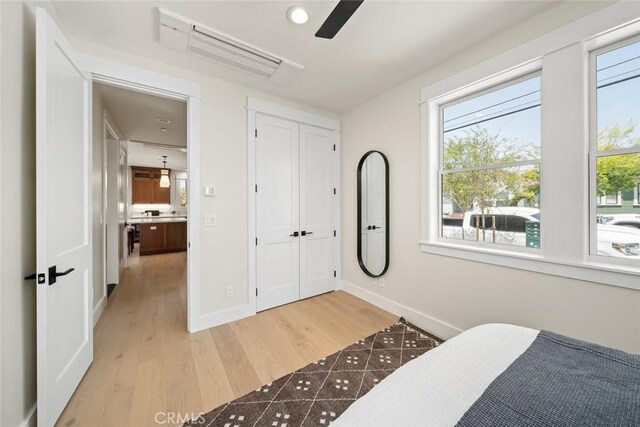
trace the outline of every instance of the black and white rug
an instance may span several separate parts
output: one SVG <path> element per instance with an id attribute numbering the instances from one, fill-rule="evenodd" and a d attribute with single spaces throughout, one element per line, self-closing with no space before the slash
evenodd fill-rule
<path id="1" fill-rule="evenodd" d="M 355 343 L 342 350 L 283 377 L 185 424 L 185 426 L 200 426 L 241 427 L 259 426 L 278 427 L 311 426 L 326 426 L 344 412 L 351 404 L 364 395 L 387 376 L 406 363 L 439 345 L 442 341 L 407 322 L 402 318 L 397 323 Z"/>

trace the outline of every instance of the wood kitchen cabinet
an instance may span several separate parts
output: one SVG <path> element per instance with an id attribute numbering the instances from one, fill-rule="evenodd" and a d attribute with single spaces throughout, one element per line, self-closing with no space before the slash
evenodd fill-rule
<path id="1" fill-rule="evenodd" d="M 156 254 L 161 253 L 187 251 L 187 223 L 186 222 L 146 223 L 140 224 L 140 255 Z"/>
<path id="2" fill-rule="evenodd" d="M 161 168 L 136 167 L 132 167 L 132 204 L 170 204 L 170 188 L 164 188 L 159 185 L 161 174 Z"/>

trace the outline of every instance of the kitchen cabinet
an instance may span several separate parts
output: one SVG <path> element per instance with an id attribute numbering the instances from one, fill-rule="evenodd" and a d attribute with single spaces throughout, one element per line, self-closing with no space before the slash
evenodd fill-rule
<path id="1" fill-rule="evenodd" d="M 140 224 L 140 255 L 156 254 L 161 253 L 187 251 L 187 224 L 184 220 L 183 222 L 153 222 Z"/>
<path id="2" fill-rule="evenodd" d="M 170 188 L 164 188 L 159 185 L 161 174 L 161 168 L 136 167 L 132 167 L 132 204 L 170 204 Z"/>

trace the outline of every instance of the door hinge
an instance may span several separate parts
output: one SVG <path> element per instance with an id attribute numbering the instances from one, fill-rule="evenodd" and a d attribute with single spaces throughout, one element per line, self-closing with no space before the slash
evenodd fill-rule
<path id="1" fill-rule="evenodd" d="M 256 236 L 255 243 L 257 247 L 258 244 L 258 239 Z"/>
<path id="2" fill-rule="evenodd" d="M 333 150 L 335 153 L 336 149 L 336 144 L 333 144 Z"/>
<path id="3" fill-rule="evenodd" d="M 334 237 L 337 237 L 337 232 L 335 229 L 333 232 Z"/>
<path id="4" fill-rule="evenodd" d="M 258 296 L 258 290 L 256 287 L 256 296 Z"/>
<path id="5" fill-rule="evenodd" d="M 333 273 L 334 273 L 334 278 L 338 277 L 337 276 L 337 273 L 335 269 Z"/>
<path id="6" fill-rule="evenodd" d="M 336 188 L 333 188 L 333 194 L 336 195 L 337 193 Z"/>
<path id="7" fill-rule="evenodd" d="M 255 191 L 257 194 L 258 190 L 258 186 L 256 183 L 255 187 Z"/>
<path id="8" fill-rule="evenodd" d="M 258 135 L 258 132 L 256 128 L 255 130 L 255 135 L 256 139 Z"/>

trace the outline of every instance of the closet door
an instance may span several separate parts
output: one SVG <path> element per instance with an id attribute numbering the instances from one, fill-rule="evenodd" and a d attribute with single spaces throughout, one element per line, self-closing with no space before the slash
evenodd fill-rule
<path id="1" fill-rule="evenodd" d="M 257 228 L 257 310 L 259 311 L 298 300 L 300 296 L 300 277 L 299 196 L 299 124 L 290 121 L 258 114 L 256 118 L 257 131 L 256 154 L 257 196 L 256 202 Z"/>
<path id="2" fill-rule="evenodd" d="M 334 235 L 335 225 L 334 214 L 335 200 L 338 196 L 334 194 L 335 158 L 334 145 L 338 139 L 335 132 L 306 125 L 300 125 L 300 227 L 301 231 L 300 244 L 300 298 L 305 298 L 335 290 L 335 239 Z"/>

